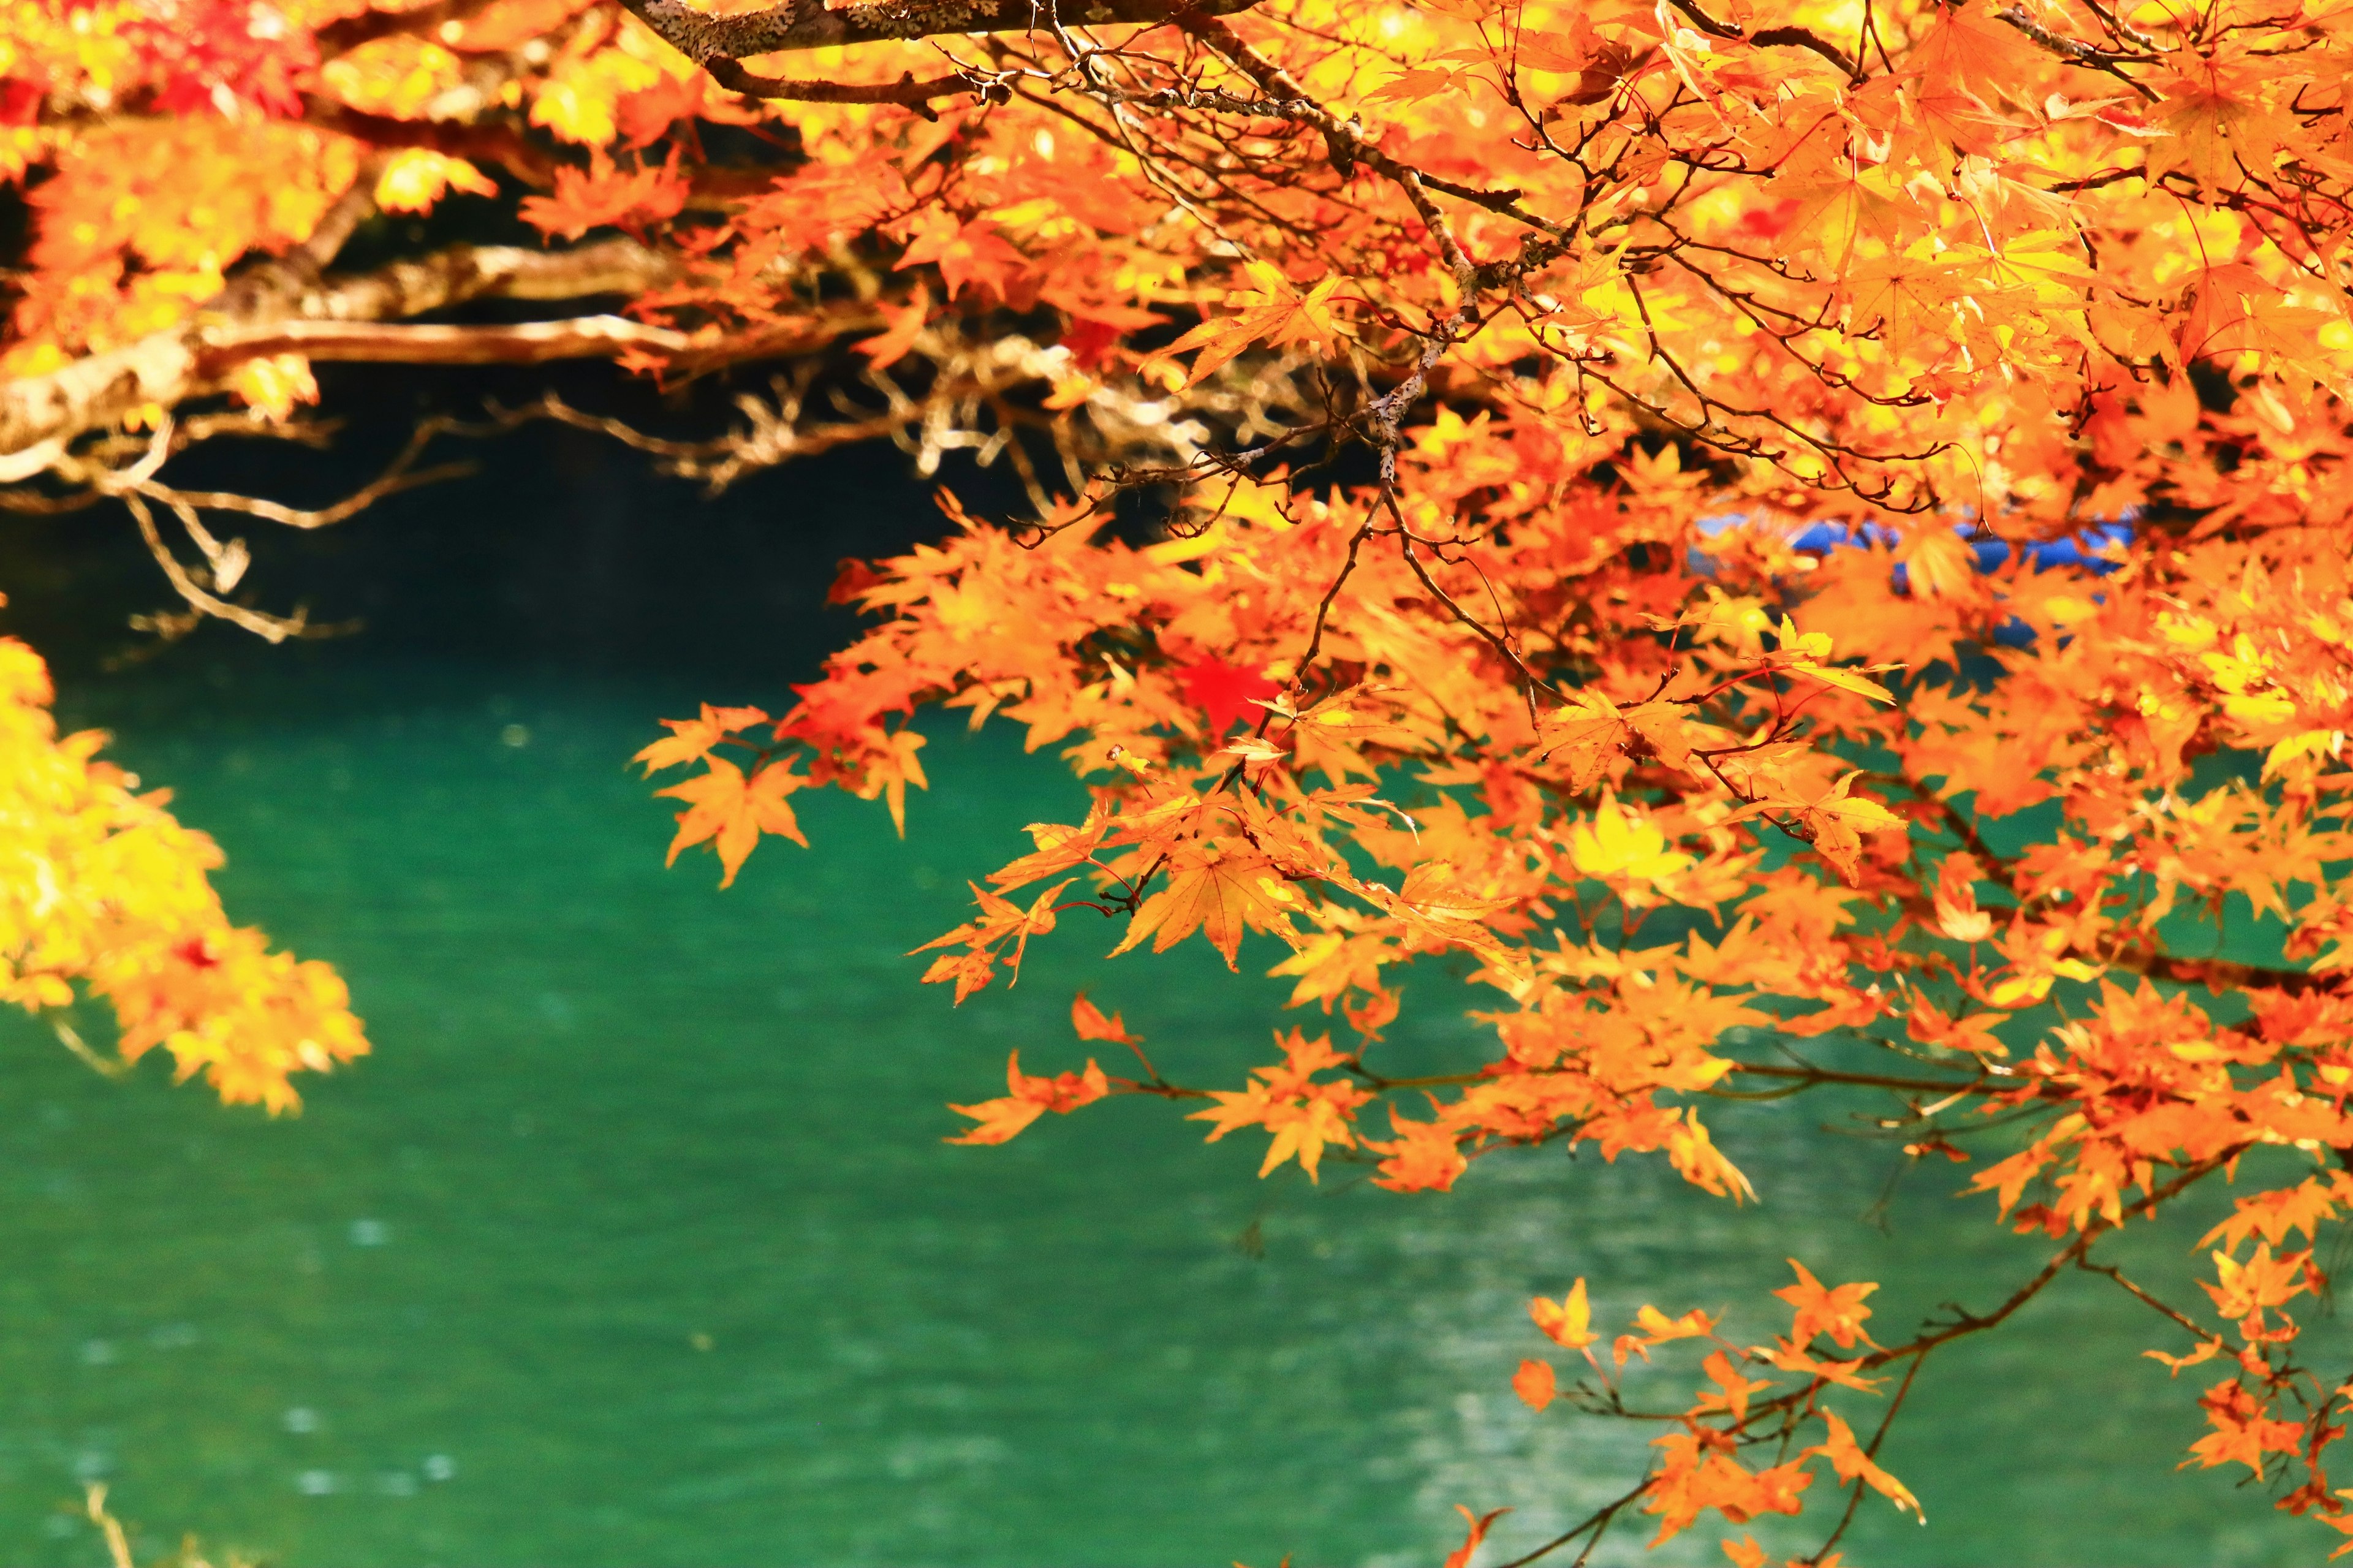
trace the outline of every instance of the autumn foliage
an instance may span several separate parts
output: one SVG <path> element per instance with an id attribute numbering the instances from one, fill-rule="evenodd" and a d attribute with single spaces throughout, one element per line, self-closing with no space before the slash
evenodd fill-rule
<path id="1" fill-rule="evenodd" d="M 66 1041 L 87 1052 L 66 1016 L 83 993 L 110 1005 L 119 1034 L 119 1056 L 131 1062 L 161 1046 L 182 1079 L 200 1075 L 227 1103 L 258 1102 L 275 1113 L 297 1105 L 292 1073 L 325 1070 L 368 1050 L 342 981 L 324 964 L 270 951 L 259 931 L 231 927 L 206 876 L 222 858 L 211 840 L 179 825 L 166 809 L 168 791 L 140 792 L 140 780 L 96 756 L 105 737 L 90 731 L 59 738 L 49 711 L 49 676 L 38 658 L 15 639 L 0 639 L 0 998 L 37 1015 L 51 1015 Z"/>
<path id="2" fill-rule="evenodd" d="M 2299 1361 L 2297 1320 L 2325 1286 L 2314 1243 L 2353 1203 L 2353 909 L 2344 736 L 2353 726 L 2353 324 L 2347 312 L 2353 7 L 2328 0 L 1106 0 L 1080 16 L 983 0 L 702 8 L 675 1 L 10 0 L 0 26 L 0 154 L 32 213 L 0 390 L 0 472 L 21 508 L 119 501 L 187 608 L 280 637 L 299 626 L 236 590 L 247 559 L 221 519 L 316 525 L 341 517 L 176 486 L 176 455 L 222 433 L 302 435 L 320 360 L 493 363 L 596 354 L 670 381 L 790 357 L 806 374 L 708 441 L 658 440 L 554 401 L 501 414 L 603 428 L 706 486 L 852 439 L 895 439 L 927 474 L 954 450 L 1012 469 L 1029 512 L 976 519 L 950 494 L 944 538 L 836 584 L 868 629 L 773 709 L 705 708 L 639 755 L 730 882 L 765 836 L 802 840 L 792 797 L 830 786 L 911 816 L 927 710 L 1015 725 L 1077 776 L 1064 820 L 1036 824 L 924 957 L 958 1003 L 1016 977 L 1032 942 L 1101 942 L 1134 1011 L 1137 956 L 1194 941 L 1288 978 L 1303 1013 L 1241 1082 L 1174 1082 L 1125 1023 L 1081 1000 L 1074 1047 L 1008 1061 L 1006 1096 L 955 1108 L 986 1144 L 1113 1098 L 1156 1097 L 1312 1177 L 1346 1160 L 1403 1194 L 1444 1192 L 1481 1160 L 1554 1142 L 1657 1157 L 1717 1200 L 1751 1194 L 1705 1120 L 1715 1096 L 1869 1094 L 1890 1141 L 2044 1250 L 2019 1279 L 1908 1331 L 1872 1323 L 1871 1287 L 1793 1269 L 1787 1332 L 1746 1344 L 1690 1302 L 1598 1324 L 1582 1279 L 1535 1302 L 1520 1397 L 1618 1415 L 1629 1361 L 1687 1357 L 1697 1385 L 1624 1494 L 1554 1545 L 1576 1550 L 1637 1513 L 1663 1539 L 1711 1521 L 1736 1563 L 1764 1561 L 1747 1522 L 1813 1510 L 1826 1563 L 1861 1500 L 1920 1511 L 1874 1456 L 1925 1363 L 2080 1271 L 2132 1293 L 2207 1426 L 2186 1462 L 2242 1469 L 2319 1528 L 2353 1535 L 2341 1451 L 2353 1372 Z M 2207 1300 L 2168 1300 L 2105 1261 L 2104 1239 L 2228 1179 L 2234 1214 L 2208 1236 Z M 1486 1057 L 1416 1078 L 1383 1067 L 1409 972 L 1467 973 Z M 407 258 L 338 273 L 341 247 L 385 212 L 431 219 Z M 486 211 L 538 232 L 539 249 L 468 240 Z M 486 297 L 540 302 L 544 320 L 461 314 Z"/>

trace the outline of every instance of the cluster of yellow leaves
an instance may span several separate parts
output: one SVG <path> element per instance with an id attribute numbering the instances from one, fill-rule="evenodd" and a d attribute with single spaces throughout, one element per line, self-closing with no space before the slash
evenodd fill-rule
<path id="1" fill-rule="evenodd" d="M 298 1106 L 293 1073 L 325 1070 L 368 1050 L 342 982 L 328 966 L 270 950 L 259 931 L 229 925 L 206 876 L 222 858 L 211 840 L 179 825 L 165 809 L 164 792 L 137 793 L 138 781 L 95 756 L 103 737 L 92 732 L 58 738 L 48 709 L 51 689 L 40 659 L 15 639 L 0 639 L 0 999 L 40 1015 L 71 1007 L 80 989 L 110 1005 L 120 1027 L 119 1052 L 131 1062 L 160 1046 L 183 1079 L 201 1075 L 227 1101 L 260 1103 L 275 1113 Z"/>
<path id="2" fill-rule="evenodd" d="M 496 196 L 497 184 L 469 161 L 424 149 L 409 149 L 387 159 L 375 188 L 375 204 L 387 212 L 423 214 L 429 212 L 450 189 L 481 196 Z"/>

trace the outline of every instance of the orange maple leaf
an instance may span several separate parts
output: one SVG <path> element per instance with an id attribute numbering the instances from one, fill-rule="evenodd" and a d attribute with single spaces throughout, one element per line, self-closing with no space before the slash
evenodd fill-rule
<path id="1" fill-rule="evenodd" d="M 723 868 L 722 888 L 730 886 L 763 832 L 783 836 L 806 847 L 808 844 L 786 797 L 808 782 L 783 762 L 768 763 L 748 779 L 742 769 L 723 758 L 707 757 L 707 773 L 655 793 L 659 795 L 685 800 L 691 808 L 678 816 L 679 828 L 669 847 L 667 863 L 672 864 L 684 848 L 712 839 Z"/>
<path id="2" fill-rule="evenodd" d="M 1327 353 L 1335 353 L 1343 333 L 1329 307 L 1344 279 L 1338 274 L 1327 276 L 1302 295 L 1271 263 L 1253 259 L 1244 268 L 1254 287 L 1234 292 L 1228 303 L 1240 308 L 1237 315 L 1209 317 L 1161 352 L 1165 357 L 1198 348 L 1187 384 L 1198 384 L 1257 342 L 1279 348 L 1297 341 L 1314 343 Z"/>
<path id="3" fill-rule="evenodd" d="M 522 219 L 547 235 L 577 240 L 593 228 L 613 226 L 634 230 L 674 217 L 682 210 L 691 186 L 675 173 L 675 154 L 670 164 L 622 171 L 599 148 L 592 150 L 591 168 L 585 172 L 566 163 L 555 169 L 554 195 L 525 197 L 518 209 Z"/>
<path id="4" fill-rule="evenodd" d="M 1029 938 L 1053 931 L 1058 921 L 1054 901 L 1071 884 L 1066 880 L 1043 889 L 1026 908 L 975 884 L 968 884 L 981 916 L 913 950 L 918 952 L 963 945 L 967 951 L 962 954 L 945 953 L 933 963 L 923 978 L 926 984 L 955 980 L 956 1004 L 989 983 L 1002 948 L 1009 942 L 1012 949 L 1008 963 L 1016 984 Z"/>
<path id="5" fill-rule="evenodd" d="M 1746 1421 L 1751 1395 L 1773 1386 L 1772 1381 L 1748 1379 L 1735 1369 L 1730 1355 L 1721 1350 L 1711 1352 L 1704 1361 L 1703 1369 L 1716 1386 L 1715 1392 L 1704 1392 L 1694 1410 L 1700 1412 L 1724 1411 L 1736 1426 Z"/>
<path id="6" fill-rule="evenodd" d="M 960 224 L 945 212 L 928 208 L 896 266 L 901 269 L 926 263 L 936 265 L 952 300 L 976 283 L 1000 297 L 1006 290 L 1011 275 L 1027 261 L 1022 252 L 1003 236 L 994 222 L 983 216 Z"/>
<path id="7" fill-rule="evenodd" d="M 877 371 L 897 363 L 914 348 L 920 333 L 929 322 L 934 304 L 927 286 L 920 280 L 907 300 L 900 305 L 878 305 L 886 323 L 885 331 L 854 344 L 855 352 L 866 357 Z"/>
<path id="8" fill-rule="evenodd" d="M 1081 992 L 1074 999 L 1071 1015 L 1073 1026 L 1080 1038 L 1126 1045 L 1140 1044 L 1143 1037 L 1126 1033 L 1121 1015 L 1113 1014 L 1108 1017 Z"/>
<path id="9" fill-rule="evenodd" d="M 1549 1363 L 1529 1359 L 1522 1362 L 1511 1380 L 1513 1389 L 1519 1398 L 1532 1409 L 1541 1412 L 1557 1396 L 1556 1373 Z"/>
<path id="10" fill-rule="evenodd" d="M 1925 1514 L 1915 1496 L 1903 1482 L 1877 1465 L 1859 1445 L 1847 1423 L 1835 1412 L 1825 1408 L 1819 1412 L 1830 1430 L 1826 1441 L 1803 1450 L 1801 1458 L 1821 1455 L 1829 1458 L 1842 1481 L 1861 1480 L 1890 1500 L 1900 1510 L 1913 1512 L 1925 1524 Z"/>
<path id="11" fill-rule="evenodd" d="M 1008 1095 L 970 1106 L 951 1104 L 949 1110 L 976 1121 L 976 1126 L 944 1142 L 972 1145 L 994 1145 L 1009 1141 L 1046 1111 L 1064 1114 L 1102 1099 L 1111 1091 L 1108 1078 L 1091 1058 L 1083 1073 L 1064 1072 L 1050 1078 L 1024 1075 L 1019 1068 L 1017 1050 L 1008 1058 Z"/>
<path id="12" fill-rule="evenodd" d="M 1126 952 L 1150 937 L 1154 952 L 1164 952 L 1198 930 L 1234 969 L 1243 930 L 1250 927 L 1286 933 L 1302 899 L 1266 859 L 1212 845 L 1190 847 L 1171 857 L 1168 885 L 1140 904 L 1114 953 Z"/>
<path id="13" fill-rule="evenodd" d="M 1468 1568 L 1473 1557 L 1484 1540 L 1494 1521 L 1512 1510 L 1508 1508 L 1500 1508 L 1475 1518 L 1467 1507 L 1458 1504 L 1457 1509 L 1468 1523 L 1469 1527 L 1465 1542 L 1447 1557 L 1442 1568 Z"/>
<path id="14" fill-rule="evenodd" d="M 768 721 L 769 714 L 755 707 L 714 707 L 705 702 L 697 720 L 660 721 L 674 732 L 669 738 L 652 742 L 633 755 L 632 762 L 643 763 L 648 773 L 702 759 L 712 748 L 739 731 Z"/>
<path id="15" fill-rule="evenodd" d="M 1841 1349 L 1851 1348 L 1858 1342 L 1877 1348 L 1861 1324 L 1873 1314 L 1862 1301 L 1879 1288 L 1875 1283 L 1861 1282 L 1826 1288 L 1804 1265 L 1793 1258 L 1787 1260 L 1798 1276 L 1798 1283 L 1772 1293 L 1795 1308 L 1791 1342 L 1798 1346 L 1805 1346 L 1817 1333 L 1827 1333 Z"/>

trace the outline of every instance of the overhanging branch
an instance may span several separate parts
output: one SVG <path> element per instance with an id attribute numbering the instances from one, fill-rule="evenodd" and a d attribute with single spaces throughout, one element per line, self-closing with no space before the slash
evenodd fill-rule
<path id="1" fill-rule="evenodd" d="M 197 363 L 206 378 L 247 360 L 293 352 L 317 361 L 430 364 L 536 363 L 565 358 L 601 357 L 637 348 L 676 353 L 690 344 L 686 334 L 607 314 L 550 321 L 486 325 L 430 325 L 367 321 L 291 321 L 255 331 L 208 349 Z"/>
<path id="2" fill-rule="evenodd" d="M 828 9 L 817 0 L 801 0 L 758 12 L 727 16 L 713 16 L 674 0 L 622 0 L 623 5 L 667 42 L 703 67 L 768 54 L 948 35 L 1024 32 L 1060 26 L 1166 23 L 1171 16 L 1167 0 L 887 0 Z M 1250 8 L 1257 0 L 1202 0 L 1193 9 L 1222 16 Z"/>
<path id="3" fill-rule="evenodd" d="M 921 80 L 905 72 L 897 83 L 881 84 L 845 83 L 818 79 L 774 79 L 754 75 L 732 60 L 713 60 L 705 66 L 712 80 L 731 90 L 754 98 L 803 101 L 852 103 L 897 103 L 934 119 L 926 107 L 932 100 L 966 93 L 1004 95 L 1008 89 L 999 87 L 994 77 L 960 71 Z"/>
<path id="4" fill-rule="evenodd" d="M 168 407 L 218 389 L 220 379 L 250 358 L 299 352 L 321 359 L 395 359 L 440 363 L 528 363 L 651 348 L 673 353 L 686 342 L 679 334 L 608 316 L 515 326 L 394 328 L 398 320 L 488 297 L 547 301 L 641 293 L 675 277 L 673 262 L 633 240 L 615 239 L 553 254 L 512 247 L 455 246 L 431 256 L 348 277 L 276 280 L 278 287 L 232 288 L 189 323 L 0 387 L 0 483 L 27 479 L 63 456 L 68 442 L 150 405 Z"/>

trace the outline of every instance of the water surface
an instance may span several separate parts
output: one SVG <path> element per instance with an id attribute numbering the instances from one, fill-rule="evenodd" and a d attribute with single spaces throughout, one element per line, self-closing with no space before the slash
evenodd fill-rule
<path id="1" fill-rule="evenodd" d="M 237 913 L 347 974 L 378 1055 L 315 1086 L 299 1120 L 224 1110 L 156 1068 L 107 1082 L 19 1019 L 0 1031 L 0 1560 L 94 1563 L 97 1542 L 68 1515 L 83 1478 L 105 1479 L 151 1548 L 187 1531 L 289 1564 L 1093 1564 L 1431 1563 L 1460 1535 L 1453 1504 L 1514 1507 L 1496 1533 L 1506 1548 L 1537 1541 L 1639 1473 L 1648 1431 L 1522 1408 L 1504 1381 L 1535 1338 L 1524 1302 L 1587 1275 L 1603 1313 L 1740 1303 L 1733 1331 L 1758 1335 L 1791 1250 L 1826 1277 L 1881 1279 L 1882 1322 L 1905 1323 L 1947 1298 L 1988 1306 L 2040 1256 L 1928 1170 L 1890 1186 L 1891 1151 L 1813 1130 L 1866 1104 L 1725 1109 L 1713 1121 L 1767 1201 L 1745 1211 L 1687 1190 L 1659 1164 L 1537 1153 L 1488 1163 L 1450 1197 L 1398 1198 L 1339 1171 L 1257 1182 L 1248 1136 L 1208 1148 L 1163 1105 L 1119 1101 L 1046 1122 L 1003 1150 L 948 1148 L 945 1102 L 993 1094 L 1011 1047 L 1036 1071 L 1077 1065 L 1065 1016 L 1076 985 L 1125 1014 L 1173 1076 L 1225 1082 L 1264 1056 L 1280 984 L 1226 973 L 1204 948 L 1098 964 L 1113 933 L 1073 923 L 1033 953 L 1020 986 L 954 1009 L 903 952 L 961 918 L 961 880 L 1003 859 L 1020 823 L 1078 809 L 1058 768 L 994 736 L 941 732 L 903 844 L 876 806 L 811 799 L 808 853 L 771 842 L 723 894 L 707 857 L 661 868 L 669 816 L 621 763 L 660 712 L 767 691 L 294 649 L 267 661 L 182 659 L 70 688 L 69 712 L 114 727 L 120 752 L 228 848 L 222 885 Z M 1935 1360 L 1883 1458 L 1923 1496 L 1929 1530 L 1868 1504 L 1853 1538 L 1857 1561 L 1889 1563 L 2282 1563 L 2316 1561 L 2324 1542 L 2218 1475 L 2176 1474 L 2195 1397 L 2135 1352 L 2173 1333 L 2098 1279 L 2067 1279 L 2006 1332 Z M 1474 1048 L 1451 980 L 1418 977 L 1399 1048 L 1429 1057 Z M 2184 1223 L 2123 1250 L 2159 1279 L 2187 1278 Z M 1722 1562 L 1704 1527 L 1660 1557 Z M 1639 1558 L 1639 1527 L 1597 1560 Z"/>

